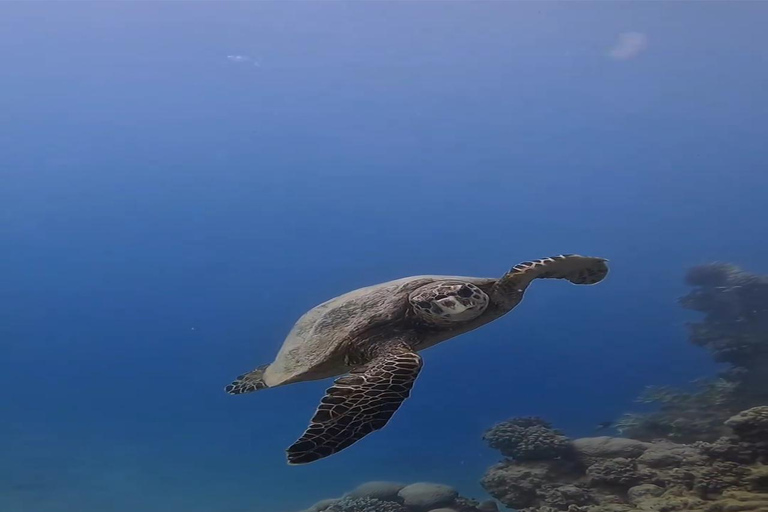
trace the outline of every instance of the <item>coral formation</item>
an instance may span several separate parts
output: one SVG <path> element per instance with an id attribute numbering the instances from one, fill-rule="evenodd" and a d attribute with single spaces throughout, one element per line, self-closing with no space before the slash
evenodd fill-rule
<path id="1" fill-rule="evenodd" d="M 327 512 L 408 512 L 407 508 L 400 504 L 395 502 L 388 502 L 373 498 L 361 497 L 363 498 L 346 498 L 342 499 L 324 510 Z"/>
<path id="2" fill-rule="evenodd" d="M 742 412 L 727 421 L 734 435 L 718 439 L 715 443 L 678 444 L 665 439 L 650 443 L 629 439 L 603 437 L 578 439 L 568 443 L 572 449 L 547 460 L 509 459 L 490 468 L 480 482 L 490 494 L 508 507 L 529 512 L 621 512 L 639 510 L 669 511 L 688 510 L 707 512 L 768 511 L 768 467 L 761 463 L 768 437 L 763 432 L 766 408 L 762 407 Z"/>
<path id="3" fill-rule="evenodd" d="M 745 440 L 762 441 L 768 441 L 768 406 L 758 406 L 742 412 L 728 419 L 725 424 L 733 430 L 736 435 Z"/>
<path id="4" fill-rule="evenodd" d="M 501 451 L 503 455 L 518 460 L 543 460 L 556 458 L 567 455 L 571 448 L 569 440 L 558 431 L 553 429 L 550 424 L 541 418 L 533 417 L 523 417 L 512 419 L 498 424 L 487 431 L 483 436 L 490 446 Z"/>
<path id="5" fill-rule="evenodd" d="M 456 490 L 446 485 L 422 482 L 407 485 L 391 482 L 374 481 L 365 483 L 347 493 L 341 498 L 322 500 L 303 512 L 498 512 L 498 507 L 494 501 L 485 501 L 481 503 L 461 496 Z"/>
<path id="6" fill-rule="evenodd" d="M 682 510 L 705 512 L 768 512 L 768 321 L 768 278 L 749 274 L 731 265 L 715 264 L 692 268 L 685 280 L 694 289 L 680 300 L 681 306 L 704 314 L 703 320 L 689 325 L 690 341 L 710 351 L 714 360 L 728 367 L 713 379 L 699 381 L 697 390 L 685 391 L 659 386 L 649 387 L 638 401 L 658 405 L 657 411 L 646 414 L 625 415 L 616 425 L 623 438 L 599 437 L 568 440 L 544 421 L 525 418 L 506 422 L 491 429 L 485 436 L 491 446 L 502 452 L 508 459 L 490 468 L 481 483 L 489 493 L 508 507 L 528 512 L 625 512 L 637 510 L 667 512 Z"/>
<path id="7" fill-rule="evenodd" d="M 714 360 L 728 366 L 716 378 L 699 382 L 697 390 L 684 391 L 666 387 L 650 386 L 637 401 L 659 405 L 658 411 L 648 414 L 627 414 L 616 423 L 621 435 L 638 439 L 649 440 L 665 438 L 679 442 L 713 441 L 727 433 L 724 421 L 739 411 L 768 403 L 768 277 L 751 274 L 729 264 L 712 264 L 695 267 L 688 272 L 685 282 L 694 289 L 679 301 L 682 307 L 705 314 L 703 320 L 688 324 L 691 343 L 709 350 Z"/>

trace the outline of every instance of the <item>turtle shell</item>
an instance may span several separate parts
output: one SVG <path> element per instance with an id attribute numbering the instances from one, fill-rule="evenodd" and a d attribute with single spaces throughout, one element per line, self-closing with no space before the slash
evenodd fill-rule
<path id="1" fill-rule="evenodd" d="M 404 278 L 354 290 L 325 302 L 308 311 L 297 321 L 287 336 L 274 362 L 267 368 L 264 378 L 267 385 L 271 387 L 294 382 L 321 379 L 339 375 L 349 370 L 344 360 L 349 343 L 364 331 L 389 324 L 393 326 L 404 319 L 409 306 L 408 295 L 420 287 L 438 280 L 451 280 L 476 281 L 477 278 L 446 276 L 434 276 L 425 275 Z"/>

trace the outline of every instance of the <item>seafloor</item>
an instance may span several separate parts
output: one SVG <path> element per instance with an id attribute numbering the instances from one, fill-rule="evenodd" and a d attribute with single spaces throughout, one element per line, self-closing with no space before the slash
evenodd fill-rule
<path id="1" fill-rule="evenodd" d="M 691 268 L 685 280 L 692 290 L 679 301 L 682 306 L 703 314 L 702 321 L 689 324 L 690 342 L 709 350 L 714 360 L 727 366 L 718 376 L 698 383 L 693 391 L 651 386 L 639 401 L 656 405 L 654 412 L 642 414 L 627 413 L 612 426 L 618 435 L 570 439 L 540 417 L 513 418 L 490 428 L 483 438 L 505 458 L 478 477 L 489 496 L 480 501 L 461 496 L 449 486 L 433 483 L 368 482 L 340 497 L 322 500 L 304 512 L 493 512 L 506 508 L 528 512 L 616 512 L 635 511 L 768 512 L 768 277 L 747 273 L 732 265 L 713 264 Z"/>

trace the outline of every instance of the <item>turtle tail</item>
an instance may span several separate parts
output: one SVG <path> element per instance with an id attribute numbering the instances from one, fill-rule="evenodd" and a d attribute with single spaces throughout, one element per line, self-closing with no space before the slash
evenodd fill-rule
<path id="1" fill-rule="evenodd" d="M 262 365 L 252 371 L 239 376 L 230 384 L 225 389 L 226 392 L 231 395 L 237 395 L 260 390 L 269 387 L 264 381 L 264 375 L 265 371 L 269 365 Z"/>

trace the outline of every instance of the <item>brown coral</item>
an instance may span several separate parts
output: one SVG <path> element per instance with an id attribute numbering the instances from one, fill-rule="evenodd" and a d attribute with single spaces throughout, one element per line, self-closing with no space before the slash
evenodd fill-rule
<path id="1" fill-rule="evenodd" d="M 724 437 L 713 443 L 680 444 L 665 440 L 649 443 L 626 439 L 605 437 L 580 439 L 572 442 L 573 452 L 568 458 L 544 461 L 508 460 L 489 469 L 482 481 L 483 487 L 506 506 L 527 512 L 628 512 L 639 510 L 666 512 L 677 511 L 718 512 L 746 510 L 768 512 L 768 509 L 753 508 L 762 502 L 756 496 L 768 496 L 768 468 L 754 458 L 763 442 L 752 436 L 761 423 L 762 411 L 745 411 L 733 423 L 747 438 Z M 749 499 L 738 493 L 749 493 Z"/>
<path id="2" fill-rule="evenodd" d="M 572 448 L 569 439 L 556 430 L 552 428 L 551 424 L 540 418 L 534 417 L 519 417 L 497 424 L 486 432 L 483 437 L 493 449 L 498 449 L 504 456 L 519 460 L 545 460 L 554 459 L 566 456 L 570 453 Z"/>
<path id="3" fill-rule="evenodd" d="M 616 458 L 599 461 L 588 467 L 586 473 L 590 479 L 591 486 L 603 484 L 619 486 L 628 488 L 641 482 L 644 476 L 648 476 L 648 472 L 638 468 L 637 463 L 632 460 L 624 458 Z"/>
<path id="4" fill-rule="evenodd" d="M 759 406 L 741 412 L 728 419 L 725 424 L 732 429 L 739 438 L 749 441 L 764 441 L 768 440 L 768 406 Z"/>
<path id="5" fill-rule="evenodd" d="M 714 360 L 728 365 L 717 377 L 699 382 L 698 388 L 689 391 L 655 386 L 651 387 L 638 399 L 642 402 L 656 404 L 659 409 L 652 413 L 628 415 L 618 421 L 617 427 L 623 435 L 644 440 L 664 438 L 683 443 L 698 441 L 714 442 L 718 438 L 727 434 L 727 429 L 722 428 L 724 421 L 739 411 L 768 403 L 768 276 L 754 275 L 728 264 L 712 264 L 692 268 L 685 279 L 693 289 L 678 301 L 683 307 L 703 313 L 703 320 L 689 324 L 689 338 L 692 343 L 708 350 Z"/>

